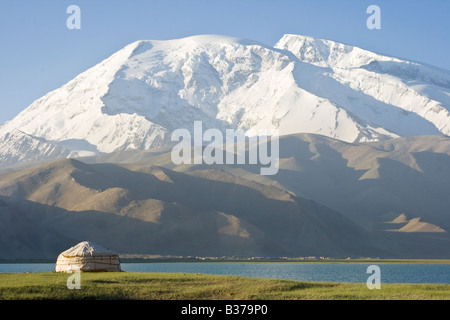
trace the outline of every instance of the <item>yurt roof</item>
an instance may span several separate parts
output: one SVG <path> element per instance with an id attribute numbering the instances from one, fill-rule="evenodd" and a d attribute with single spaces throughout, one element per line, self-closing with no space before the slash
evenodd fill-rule
<path id="1" fill-rule="evenodd" d="M 61 253 L 64 257 L 75 257 L 98 256 L 106 256 L 117 255 L 117 253 L 92 242 L 88 241 L 83 241 Z"/>

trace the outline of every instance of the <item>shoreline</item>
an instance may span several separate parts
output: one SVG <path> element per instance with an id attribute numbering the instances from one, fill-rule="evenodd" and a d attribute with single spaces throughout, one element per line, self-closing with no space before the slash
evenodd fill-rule
<path id="1" fill-rule="evenodd" d="M 270 258 L 266 259 L 262 258 L 255 259 L 249 258 L 231 259 L 209 258 L 120 258 L 121 263 L 343 263 L 366 264 L 450 264 L 450 259 L 364 259 L 338 259 L 326 258 L 322 259 L 318 258 L 314 259 L 302 258 L 282 259 Z M 53 260 L 48 259 L 24 260 L 0 260 L 0 264 L 39 264 L 56 263 L 56 258 Z"/>

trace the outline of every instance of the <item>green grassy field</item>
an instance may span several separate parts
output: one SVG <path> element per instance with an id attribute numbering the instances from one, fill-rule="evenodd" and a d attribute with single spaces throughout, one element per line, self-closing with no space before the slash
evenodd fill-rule
<path id="1" fill-rule="evenodd" d="M 381 284 L 381 289 L 368 290 L 366 284 L 323 282 L 310 282 L 286 280 L 253 278 L 196 274 L 168 273 L 122 273 L 80 273 L 80 280 L 81 289 L 68 290 L 66 283 L 71 274 L 44 273 L 0 274 L 0 300 L 47 299 L 95 299 L 108 300 L 112 299 L 155 300 L 234 300 L 289 300 L 293 299 L 320 300 L 374 300 L 450 300 L 450 284 Z"/>

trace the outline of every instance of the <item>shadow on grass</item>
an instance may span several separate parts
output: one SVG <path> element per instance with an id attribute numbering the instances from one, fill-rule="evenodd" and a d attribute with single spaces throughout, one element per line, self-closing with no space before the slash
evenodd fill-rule
<path id="1" fill-rule="evenodd" d="M 96 284 L 116 284 L 120 283 L 120 281 L 108 280 L 90 280 L 89 282 Z"/>
<path id="2" fill-rule="evenodd" d="M 303 282 L 299 282 L 301 283 L 291 284 L 287 284 L 286 289 L 289 290 L 302 290 L 306 289 L 325 288 L 332 288 L 337 286 L 337 284 L 329 283 L 321 283 Z"/>

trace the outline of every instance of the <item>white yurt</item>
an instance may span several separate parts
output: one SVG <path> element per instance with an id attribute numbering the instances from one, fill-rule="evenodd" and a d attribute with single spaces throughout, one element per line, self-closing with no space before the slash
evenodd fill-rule
<path id="1" fill-rule="evenodd" d="M 116 253 L 92 242 L 84 241 L 70 248 L 59 255 L 56 262 L 55 271 L 58 272 L 66 272 L 70 273 L 78 271 L 83 272 L 116 272 L 121 271 L 119 255 Z"/>

